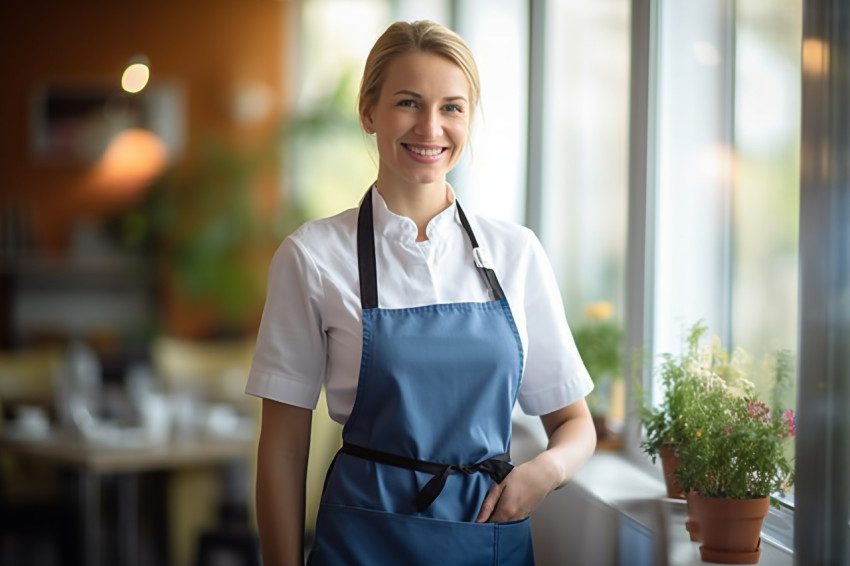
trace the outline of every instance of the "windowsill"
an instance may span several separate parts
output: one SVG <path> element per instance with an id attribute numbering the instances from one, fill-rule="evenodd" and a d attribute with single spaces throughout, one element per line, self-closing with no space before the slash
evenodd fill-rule
<path id="1" fill-rule="evenodd" d="M 687 511 L 684 500 L 667 498 L 663 481 L 647 473 L 617 452 L 598 451 L 580 471 L 573 482 L 598 500 L 646 528 L 654 535 L 656 551 L 666 550 L 666 563 L 662 560 L 657 563 L 673 566 L 693 566 L 705 564 L 700 558 L 699 543 L 691 541 L 685 526 Z M 763 539 L 760 563 L 773 565 L 794 564 L 791 554 Z"/>
<path id="2" fill-rule="evenodd" d="M 598 450 L 572 480 L 569 487 L 579 490 L 594 502 L 615 511 L 617 518 L 610 537 L 614 539 L 620 550 L 636 548 L 643 552 L 644 562 L 632 555 L 624 564 L 654 564 L 674 566 L 694 566 L 706 564 L 700 560 L 699 542 L 692 542 L 685 527 L 687 512 L 684 500 L 666 498 L 666 490 L 662 479 L 646 471 L 619 452 Z M 514 447 L 521 445 L 518 461 L 522 461 L 521 453 L 529 454 L 530 444 L 542 449 L 545 445 L 545 435 L 540 427 L 523 416 L 515 418 Z M 790 566 L 794 563 L 792 554 L 763 537 L 760 563 L 775 566 Z M 564 509 L 557 512 L 576 514 L 577 509 Z"/>

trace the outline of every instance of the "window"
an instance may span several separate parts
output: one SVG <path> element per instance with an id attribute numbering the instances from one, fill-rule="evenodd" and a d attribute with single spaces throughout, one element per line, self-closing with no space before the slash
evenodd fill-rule
<path id="1" fill-rule="evenodd" d="M 719 335 L 730 349 L 742 348 L 757 359 L 780 350 L 797 351 L 797 259 L 799 204 L 800 79 L 801 7 L 799 0 L 755 0 L 741 3 L 713 2 L 685 6 L 674 2 L 660 3 L 655 112 L 655 153 L 654 216 L 652 315 L 652 353 L 679 352 L 682 330 L 701 319 L 707 323 L 711 333 Z M 763 378 L 755 384 L 766 398 L 770 383 Z M 792 390 L 784 401 L 794 403 Z"/>
<path id="2" fill-rule="evenodd" d="M 528 8 L 523 3 L 510 0 L 465 0 L 456 4 L 457 18 L 454 28 L 467 42 L 475 55 L 482 81 L 482 101 L 472 129 L 468 149 L 463 160 L 452 174 L 450 180 L 461 198 L 471 210 L 494 217 L 523 222 L 525 218 L 528 68 Z"/>
<path id="3" fill-rule="evenodd" d="M 684 5 L 673 2 L 638 2 L 643 11 L 638 16 L 647 56 L 636 69 L 639 88 L 631 93 L 636 98 L 645 90 L 647 103 L 632 110 L 646 115 L 631 117 L 643 139 L 632 138 L 632 188 L 630 194 L 630 219 L 636 220 L 629 234 L 644 240 L 629 250 L 637 257 L 629 271 L 629 285 L 638 289 L 630 299 L 641 320 L 629 328 L 656 363 L 661 352 L 679 353 L 683 330 L 700 319 L 731 349 L 742 348 L 757 359 L 784 349 L 796 355 L 799 322 L 797 301 L 800 182 L 799 165 L 802 7 L 800 0 L 754 0 L 746 2 L 709 2 Z M 790 510 L 768 517 L 763 534 L 789 549 L 792 545 Z M 761 396 L 767 400 L 771 383 L 763 377 L 755 382 Z M 793 390 L 782 401 L 794 403 Z M 650 386 L 654 372 L 644 375 Z"/>
<path id="4" fill-rule="evenodd" d="M 542 97 L 540 113 L 540 151 L 539 222 L 538 232 L 559 279 L 567 317 L 581 349 L 581 337 L 595 325 L 608 324 L 620 332 L 624 316 L 625 259 L 627 218 L 630 2 L 623 0 L 601 2 L 569 1 L 549 2 L 543 18 L 545 43 L 540 77 Z M 582 354 L 595 382 L 595 392 L 588 400 L 595 415 L 608 417 L 610 427 L 616 430 L 624 415 L 621 376 L 598 375 L 607 364 L 588 357 L 588 350 Z"/>

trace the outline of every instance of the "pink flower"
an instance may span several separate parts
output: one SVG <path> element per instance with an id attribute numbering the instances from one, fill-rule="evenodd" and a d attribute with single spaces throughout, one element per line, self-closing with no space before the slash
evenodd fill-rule
<path id="1" fill-rule="evenodd" d="M 770 419 L 769 414 L 770 410 L 764 403 L 759 401 L 760 402 L 750 402 L 748 405 L 748 411 L 751 416 L 756 419 L 762 422 L 769 422 Z"/>
<path id="2" fill-rule="evenodd" d="M 786 410 L 784 415 L 786 419 L 786 423 L 788 430 L 788 436 L 793 438 L 796 434 L 796 416 L 794 412 L 790 410 Z"/>

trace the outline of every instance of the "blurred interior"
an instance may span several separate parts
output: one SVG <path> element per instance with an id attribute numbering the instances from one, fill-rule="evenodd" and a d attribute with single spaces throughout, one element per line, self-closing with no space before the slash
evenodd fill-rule
<path id="1" fill-rule="evenodd" d="M 284 117 L 290 109 L 296 4 L 270 0 L 113 3 L 88 0 L 77 3 L 38 2 L 1 8 L 0 58 L 4 85 L 0 147 L 0 405 L 6 432 L 33 438 L 61 432 L 68 459 L 55 448 L 47 460 L 1 452 L 2 564 L 210 564 L 210 549 L 229 540 L 234 548 L 253 548 L 252 467 L 258 402 L 242 393 L 264 295 L 266 269 L 277 242 L 292 222 L 280 185 Z M 136 93 L 122 89 L 122 72 L 134 62 L 149 65 L 151 81 Z M 86 516 L 80 517 L 81 501 L 91 497 L 90 489 L 98 490 Z M 85 531 L 96 523 L 99 537 L 89 542 Z"/>

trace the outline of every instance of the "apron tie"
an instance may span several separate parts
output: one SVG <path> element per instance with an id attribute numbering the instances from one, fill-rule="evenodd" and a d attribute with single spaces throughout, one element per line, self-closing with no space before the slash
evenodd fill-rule
<path id="1" fill-rule="evenodd" d="M 376 450 L 345 442 L 341 448 L 340 452 L 375 462 L 428 473 L 434 475 L 412 501 L 418 512 L 423 512 L 428 508 L 444 489 L 448 476 L 454 473 L 463 473 L 469 475 L 478 472 L 487 473 L 498 485 L 504 480 L 514 467 L 510 462 L 510 457 L 508 453 L 501 454 L 475 464 L 458 465 L 437 463 L 414 459 Z"/>

